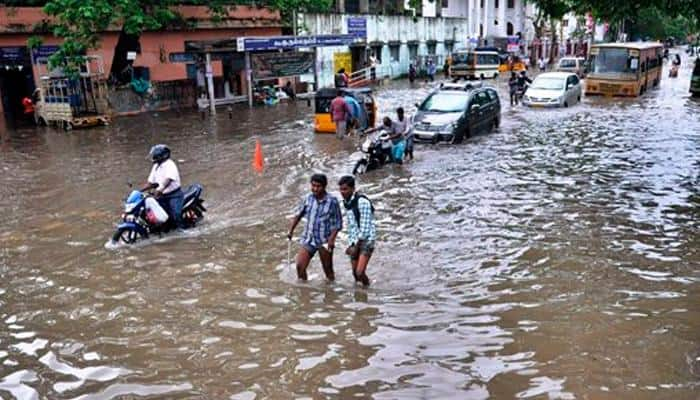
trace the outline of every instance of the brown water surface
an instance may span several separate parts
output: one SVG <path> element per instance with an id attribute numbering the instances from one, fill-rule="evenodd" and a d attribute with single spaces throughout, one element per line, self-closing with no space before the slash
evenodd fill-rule
<path id="1" fill-rule="evenodd" d="M 0 220 L 0 398 L 107 400 L 125 398 L 207 399 L 365 398 L 388 399 L 697 399 L 700 395 L 700 192 L 700 102 L 687 97 L 690 68 L 685 66 L 678 79 L 664 78 L 660 88 L 636 99 L 583 98 L 583 104 L 561 110 L 530 110 L 507 106 L 503 80 L 499 82 L 504 106 L 501 129 L 454 146 L 418 146 L 414 162 L 369 173 L 358 182 L 377 207 L 379 242 L 370 266 L 371 289 L 354 287 L 346 258 L 335 255 L 337 283 L 327 284 L 315 260 L 308 284 L 300 284 L 287 264 L 286 219 L 308 188 L 308 178 L 313 171 L 327 172 L 332 183 L 350 170 L 357 155 L 353 141 L 312 134 L 312 111 L 303 102 L 269 108 L 236 107 L 233 121 L 225 113 L 213 121 L 202 121 L 197 114 L 162 113 L 119 119 L 111 127 L 66 133 L 47 129 L 4 132 L 0 144 L 1 197 Z M 202 182 L 209 212 L 203 224 L 187 235 L 153 239 L 135 247 L 111 249 L 103 246 L 113 231 L 129 181 L 141 182 L 148 174 L 147 148 L 160 142 L 171 145 L 185 183 Z M 397 82 L 378 91 L 381 114 L 420 101 L 430 88 Z M 261 176 L 250 168 L 255 138 L 261 138 L 267 167 Z"/>

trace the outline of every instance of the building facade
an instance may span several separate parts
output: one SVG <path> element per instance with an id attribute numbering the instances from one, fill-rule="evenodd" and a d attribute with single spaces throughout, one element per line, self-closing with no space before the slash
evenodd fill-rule
<path id="1" fill-rule="evenodd" d="M 300 26 L 305 28 L 299 33 L 303 35 L 342 34 L 352 34 L 353 26 L 363 26 L 355 44 L 348 46 L 320 49 L 317 55 L 316 65 L 320 86 L 332 86 L 334 73 L 341 67 L 354 71 L 367 67 L 370 55 L 375 55 L 383 75 L 394 77 L 407 73 L 410 62 L 417 64 L 420 70 L 430 58 L 441 69 L 443 63 L 454 51 L 482 46 L 496 46 L 506 52 L 508 37 L 517 37 L 522 46 L 522 52 L 526 51 L 527 42 L 534 36 L 531 20 L 532 7 L 523 0 L 447 0 L 423 1 L 421 10 L 411 10 L 407 0 L 379 2 L 375 0 L 336 0 L 334 13 L 300 15 Z M 341 64 L 340 59 L 351 60 Z"/>
<path id="2" fill-rule="evenodd" d="M 115 26 L 100 34 L 100 47 L 87 53 L 102 58 L 105 72 L 115 84 L 114 88 L 129 81 L 118 82 L 123 76 L 148 80 L 162 102 L 176 102 L 183 106 L 194 105 L 202 79 L 202 61 L 198 49 L 209 42 L 247 36 L 271 36 L 280 35 L 282 26 L 279 12 L 260 7 L 238 6 L 230 10 L 220 21 L 214 22 L 207 7 L 195 6 L 180 6 L 175 9 L 185 24 L 171 26 L 164 30 L 144 32 L 135 43 L 130 44 L 133 55 L 125 64 L 126 55 L 117 50 L 121 27 Z M 2 111 L 15 115 L 21 112 L 21 99 L 32 94 L 39 81 L 41 72 L 46 70 L 46 58 L 57 49 L 62 40 L 49 33 L 50 17 L 44 14 L 40 7 L 0 7 L 0 94 Z M 247 91 L 243 54 L 229 54 L 216 57 L 211 63 L 217 97 L 243 95 Z M 118 112 L 127 112 L 138 106 L 131 103 L 127 91 L 122 90 L 115 95 L 122 96 L 112 102 Z M 43 41 L 41 47 L 32 51 L 27 47 L 28 38 L 39 35 Z M 120 68 L 113 68 L 113 63 L 121 62 Z"/>

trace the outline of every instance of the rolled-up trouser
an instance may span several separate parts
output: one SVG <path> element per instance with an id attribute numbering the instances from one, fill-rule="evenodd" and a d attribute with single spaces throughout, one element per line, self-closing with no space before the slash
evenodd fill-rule
<path id="1" fill-rule="evenodd" d="M 159 203 L 173 220 L 176 228 L 183 228 L 184 230 L 184 225 L 182 221 L 182 210 L 184 199 L 184 192 L 179 188 L 174 191 L 167 194 L 165 194 L 158 198 Z"/>
<path id="2" fill-rule="evenodd" d="M 347 129 L 347 123 L 344 119 L 339 121 L 334 121 L 336 129 L 336 135 L 338 138 L 342 138 L 345 136 Z"/>
<path id="3" fill-rule="evenodd" d="M 403 159 L 404 152 L 406 143 L 405 140 L 401 140 L 400 142 L 394 143 L 391 152 L 392 150 L 392 157 L 395 162 L 401 162 Z"/>

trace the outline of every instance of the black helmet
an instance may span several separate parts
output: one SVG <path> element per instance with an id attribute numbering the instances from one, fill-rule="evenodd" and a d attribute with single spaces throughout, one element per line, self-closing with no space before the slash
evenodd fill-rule
<path id="1" fill-rule="evenodd" d="M 161 144 L 157 144 L 151 148 L 149 154 L 153 162 L 159 164 L 169 159 L 171 154 L 170 150 L 167 145 Z"/>

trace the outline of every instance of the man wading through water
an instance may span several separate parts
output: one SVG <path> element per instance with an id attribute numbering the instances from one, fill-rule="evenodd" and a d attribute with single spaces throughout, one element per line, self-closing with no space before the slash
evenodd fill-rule
<path id="1" fill-rule="evenodd" d="M 351 176 L 343 176 L 339 182 L 339 190 L 343 198 L 344 206 L 347 210 L 346 214 L 348 231 L 348 238 L 351 246 L 345 252 L 350 258 L 354 277 L 356 282 L 360 282 L 365 286 L 370 286 L 370 281 L 366 273 L 367 267 L 375 247 L 376 234 L 376 230 L 374 218 L 374 209 L 369 199 L 365 196 L 359 193 L 355 192 L 355 179 Z"/>
<path id="2" fill-rule="evenodd" d="M 332 257 L 337 234 L 342 228 L 342 217 L 338 200 L 326 192 L 327 178 L 324 174 L 314 174 L 311 178 L 311 194 L 307 195 L 300 205 L 298 212 L 293 220 L 287 236 L 290 241 L 295 228 L 303 216 L 308 220 L 300 240 L 301 247 L 296 258 L 297 277 L 305 282 L 308 278 L 306 270 L 312 257 L 318 251 L 326 278 L 330 281 L 335 280 Z"/>

